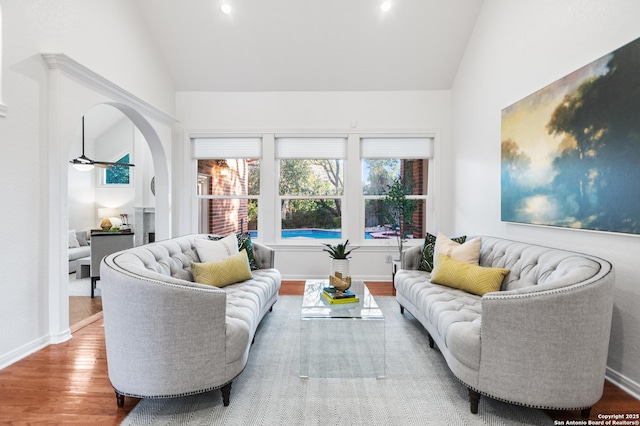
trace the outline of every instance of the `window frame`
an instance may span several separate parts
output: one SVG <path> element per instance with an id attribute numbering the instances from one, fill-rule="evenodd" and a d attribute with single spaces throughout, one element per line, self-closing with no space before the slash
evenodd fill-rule
<path id="1" fill-rule="evenodd" d="M 263 163 L 262 152 L 263 138 L 262 134 L 238 135 L 220 134 L 191 137 L 191 158 L 194 164 L 195 174 L 195 182 L 192 186 L 194 196 L 196 200 L 194 213 L 195 221 L 195 232 L 202 233 L 201 228 L 205 221 L 200 214 L 202 200 L 257 200 L 258 206 L 257 240 L 261 240 L 260 226 L 262 208 L 261 207 L 261 196 L 263 185 Z M 200 179 L 204 176 L 212 177 L 209 175 L 204 175 L 198 171 L 198 164 L 199 160 L 226 160 L 258 160 L 260 165 L 260 185 L 259 194 L 255 195 L 247 194 L 199 194 Z M 211 145 L 216 140 L 223 145 L 219 151 L 220 155 L 216 155 L 218 150 Z M 238 229 L 238 232 L 242 231 L 246 232 L 250 231 L 248 222 L 245 229 Z M 260 139 L 259 146 L 255 143 Z"/>
<path id="2" fill-rule="evenodd" d="M 358 136 L 360 172 L 359 200 L 360 208 L 359 213 L 361 220 L 359 224 L 359 236 L 362 240 L 364 245 L 386 245 L 382 241 L 387 241 L 389 245 L 395 245 L 397 240 L 395 238 L 375 240 L 377 239 L 365 239 L 366 227 L 366 200 L 379 200 L 384 199 L 384 195 L 372 194 L 365 195 L 363 190 L 362 169 L 362 164 L 365 159 L 383 159 L 416 160 L 425 161 L 423 167 L 426 171 L 423 176 L 426 181 L 425 194 L 419 195 L 407 195 L 407 199 L 411 199 L 424 201 L 423 221 L 423 237 L 408 239 L 404 246 L 410 246 L 424 243 L 424 234 L 430 229 L 435 229 L 433 214 L 434 164 L 437 137 L 436 133 L 418 133 L 380 134 L 362 134 Z M 394 140 L 404 140 L 399 150 L 397 146 L 390 150 L 388 156 L 382 154 L 379 147 L 374 150 L 375 154 L 366 155 L 364 146 L 367 140 L 389 143 Z M 424 140 L 427 145 L 418 149 L 412 154 L 412 145 L 408 140 Z"/>
<path id="3" fill-rule="evenodd" d="M 367 247 L 396 247 L 396 239 L 365 239 L 365 198 L 379 198 L 383 196 L 364 196 L 362 189 L 362 157 L 361 140 L 367 138 L 427 138 L 431 140 L 432 148 L 432 156 L 427 159 L 425 178 L 427 195 L 410 197 L 425 200 L 424 223 L 425 232 L 435 229 L 438 221 L 434 207 L 434 202 L 437 196 L 435 180 L 440 137 L 439 131 L 429 130 L 416 131 L 378 132 L 359 132 L 355 131 L 339 134 L 332 132 L 289 133 L 268 131 L 245 134 L 230 134 L 226 132 L 216 132 L 189 134 L 193 170 L 191 184 L 194 203 L 192 227 L 195 232 L 199 232 L 199 199 L 212 196 L 197 196 L 197 159 L 194 154 L 194 140 L 199 139 L 240 137 L 254 137 L 261 138 L 260 177 L 260 194 L 256 196 L 236 196 L 258 199 L 258 241 L 266 244 L 284 247 L 317 246 L 321 243 L 333 244 L 348 239 L 355 245 Z M 333 137 L 346 137 L 345 158 L 343 158 L 343 195 L 302 196 L 301 198 L 338 198 L 342 200 L 342 235 L 340 239 L 305 238 L 301 239 L 282 238 L 282 222 L 280 208 L 282 198 L 291 199 L 299 196 L 282 196 L 279 192 L 279 159 L 276 151 L 276 139 L 288 137 L 317 138 Z M 410 239 L 406 246 L 422 244 L 425 237 Z"/>
<path id="4" fill-rule="evenodd" d="M 316 242 L 320 240 L 330 242 L 342 241 L 345 237 L 345 224 L 344 217 L 346 198 L 346 185 L 348 136 L 344 134 L 326 134 L 322 135 L 314 134 L 304 135 L 294 134 L 278 134 L 274 136 L 275 157 L 274 155 L 276 183 L 275 187 L 277 203 L 277 208 L 274 212 L 276 227 L 276 242 L 281 243 L 305 243 Z M 282 200 L 313 200 L 315 199 L 333 199 L 340 200 L 342 213 L 341 217 L 340 238 L 302 238 L 298 239 L 282 237 Z M 281 160 L 342 160 L 342 174 L 343 186 L 341 194 L 307 195 L 280 194 L 280 182 Z M 283 141 L 284 148 L 280 145 L 279 141 Z"/>

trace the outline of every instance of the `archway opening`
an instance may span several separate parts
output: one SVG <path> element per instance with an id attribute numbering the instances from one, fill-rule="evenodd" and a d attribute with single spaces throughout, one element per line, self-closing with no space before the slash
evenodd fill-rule
<path id="1" fill-rule="evenodd" d="M 87 110 L 84 115 L 84 154 L 94 161 L 114 162 L 123 160 L 135 164 L 135 167 L 96 167 L 88 171 L 78 171 L 70 164 L 68 168 L 68 191 L 67 195 L 69 242 L 69 324 L 73 325 L 102 310 L 100 281 L 90 279 L 99 275 L 99 271 L 92 270 L 91 259 L 91 235 L 102 230 L 100 226 L 105 214 L 113 226 L 112 233 L 130 232 L 132 245 L 140 245 L 148 242 L 155 233 L 155 195 L 152 185 L 155 174 L 154 160 L 146 137 L 130 117 L 131 112 L 125 107 L 115 104 L 99 104 Z M 83 141 L 82 126 L 80 118 L 70 149 L 69 158 L 76 158 L 81 154 Z M 134 115 L 134 120 L 144 120 L 140 115 Z M 91 297 L 94 280 L 97 285 Z M 77 241 L 72 240 L 75 234 Z"/>

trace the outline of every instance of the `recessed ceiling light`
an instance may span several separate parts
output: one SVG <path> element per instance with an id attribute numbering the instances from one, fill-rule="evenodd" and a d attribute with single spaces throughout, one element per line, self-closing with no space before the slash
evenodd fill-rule
<path id="1" fill-rule="evenodd" d="M 221 11 L 226 14 L 229 14 L 231 11 L 231 6 L 227 3 L 223 3 L 221 7 Z"/>
<path id="2" fill-rule="evenodd" d="M 390 10 L 392 5 L 390 1 L 386 1 L 382 3 L 380 7 L 383 12 L 386 12 Z"/>

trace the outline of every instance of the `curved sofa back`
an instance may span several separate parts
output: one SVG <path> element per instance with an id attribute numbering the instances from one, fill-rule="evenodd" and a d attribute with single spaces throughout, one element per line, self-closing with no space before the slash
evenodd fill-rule
<path id="1" fill-rule="evenodd" d="M 608 261 L 589 255 L 493 237 L 482 237 L 482 245 L 479 266 L 506 268 L 510 270 L 503 283 L 501 290 L 506 291 L 529 287 L 533 285 L 542 286 L 550 289 L 584 282 L 601 275 L 609 273 L 612 267 Z"/>
<path id="2" fill-rule="evenodd" d="M 137 247 L 121 252 L 117 256 L 113 256 L 113 262 L 120 268 L 132 273 L 152 278 L 159 278 L 159 275 L 187 281 L 193 281 L 193 276 L 191 270 L 191 262 L 200 262 L 194 243 L 195 239 L 207 239 L 206 235 L 198 235 L 194 234 L 161 241 Z"/>
<path id="3" fill-rule="evenodd" d="M 136 247 L 117 253 L 109 258 L 114 265 L 121 269 L 136 275 L 148 278 L 165 280 L 169 277 L 182 281 L 193 282 L 194 280 L 191 270 L 191 262 L 200 262 L 195 245 L 196 239 L 208 239 L 209 234 L 191 234 Z M 266 269 L 274 267 L 274 254 L 272 250 L 257 243 L 252 243 L 257 268 Z"/>

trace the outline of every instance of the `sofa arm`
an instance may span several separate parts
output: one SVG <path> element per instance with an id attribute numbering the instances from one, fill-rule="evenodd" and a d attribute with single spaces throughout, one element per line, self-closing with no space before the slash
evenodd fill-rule
<path id="1" fill-rule="evenodd" d="M 414 270 L 421 270 L 421 265 L 423 250 L 423 246 L 419 245 L 403 250 L 402 254 L 401 263 L 401 269 Z"/>
<path id="2" fill-rule="evenodd" d="M 120 268 L 114 263 L 113 256 L 107 256 L 101 266 L 101 278 L 105 335 L 109 377 L 114 388 L 123 395 L 140 396 L 170 396 L 188 393 L 224 384 L 233 378 L 226 377 L 225 352 L 226 292 L 213 287 L 176 284 L 177 278 L 170 283 L 139 276 Z"/>
<path id="3" fill-rule="evenodd" d="M 264 245 L 258 243 L 252 242 L 256 264 L 259 269 L 267 269 L 274 268 L 275 260 L 275 251 L 271 248 Z"/>
<path id="4" fill-rule="evenodd" d="M 593 278 L 584 282 L 551 290 L 522 292 L 514 291 L 489 293 L 482 297 L 481 354 L 477 388 L 495 398 L 543 408 L 568 409 L 588 408 L 601 398 L 605 374 L 612 317 L 614 274 L 609 263 Z"/>

